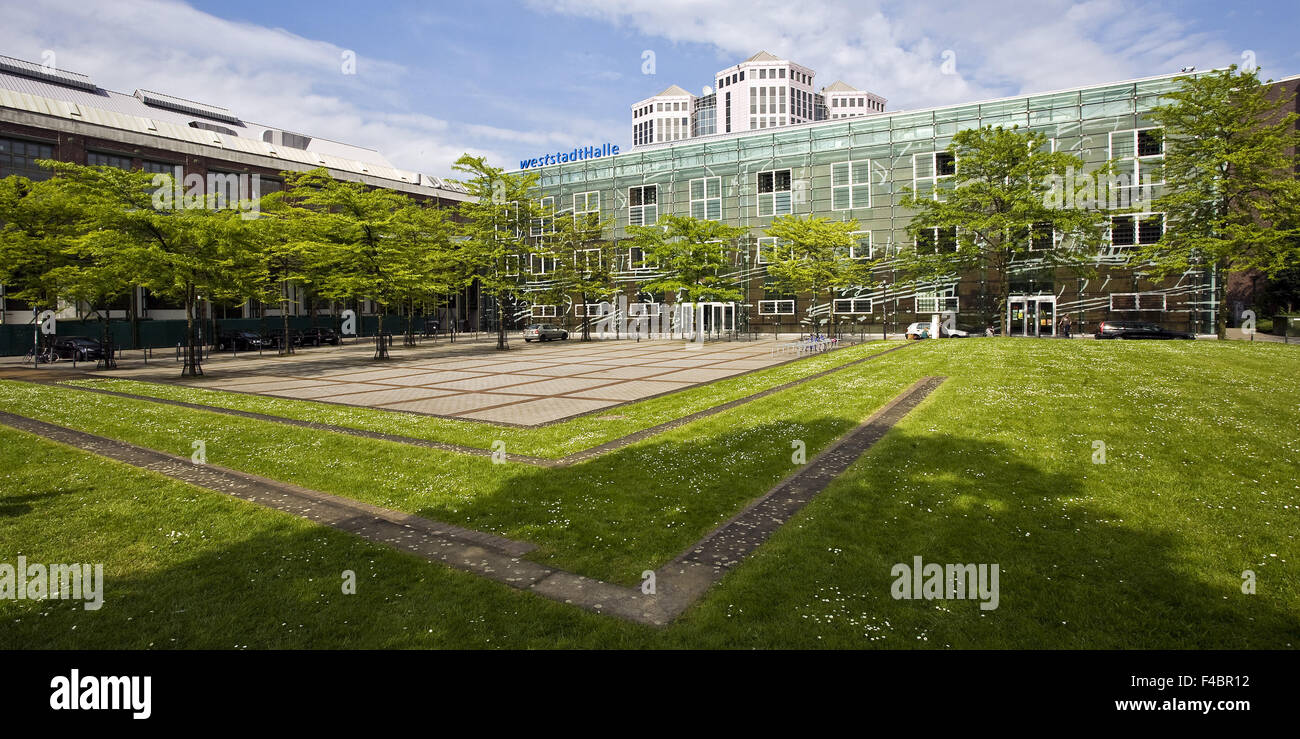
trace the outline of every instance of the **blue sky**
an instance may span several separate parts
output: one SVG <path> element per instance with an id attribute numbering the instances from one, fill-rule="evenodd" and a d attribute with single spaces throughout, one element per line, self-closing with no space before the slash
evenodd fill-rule
<path id="1" fill-rule="evenodd" d="M 630 146 L 630 104 L 675 83 L 698 94 L 716 71 L 763 49 L 813 67 L 819 87 L 839 79 L 887 97 L 890 109 L 910 109 L 1159 74 L 1191 64 L 1203 69 L 1239 61 L 1249 51 L 1270 77 L 1300 74 L 1300 47 L 1293 42 L 1300 17 L 1294 3 L 1128 2 L 1121 0 L 1008 0 L 1004 2 L 791 2 L 787 0 L 619 0 L 530 0 L 526 2 L 313 2 L 122 0 L 88 6 L 84 0 L 45 0 L 39 4 L 2 0 L 7 23 L 0 30 L 0 53 L 38 61 L 53 50 L 58 66 L 91 75 L 100 85 L 116 90 L 153 89 L 230 108 L 246 119 L 378 149 L 397 166 L 445 176 L 459 153 L 470 150 L 512 168 L 524 157 L 605 141 Z M 342 56 L 350 51 L 357 57 L 356 75 L 342 74 Z M 654 74 L 643 74 L 643 52 L 654 52 Z M 943 66 L 946 51 L 956 64 Z"/>

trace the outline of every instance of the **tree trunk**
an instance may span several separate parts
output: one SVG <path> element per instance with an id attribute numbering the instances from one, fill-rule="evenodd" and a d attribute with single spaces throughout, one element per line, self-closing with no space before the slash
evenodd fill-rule
<path id="1" fill-rule="evenodd" d="M 587 293 L 583 292 L 579 295 L 582 303 L 583 311 L 582 338 L 582 342 L 590 341 L 590 321 L 587 298 Z"/>
<path id="2" fill-rule="evenodd" d="M 106 308 L 102 317 L 102 337 L 101 342 L 104 353 L 103 359 L 97 363 L 97 369 L 111 370 L 116 368 L 116 363 L 113 354 L 113 350 L 111 332 L 111 314 L 108 307 L 109 303 L 106 300 Z"/>
<path id="3" fill-rule="evenodd" d="M 282 337 L 280 350 L 280 354 L 294 354 L 293 346 L 289 331 L 289 307 L 290 303 L 289 294 L 289 286 L 287 281 L 282 281 L 282 299 L 281 303 L 282 319 Z"/>
<path id="4" fill-rule="evenodd" d="M 390 358 L 387 343 L 384 338 L 383 325 L 384 309 L 382 306 L 377 316 L 376 351 L 375 350 L 374 360 L 385 360 Z"/>
<path id="5" fill-rule="evenodd" d="M 191 284 L 186 287 L 185 295 L 186 311 L 186 338 L 185 357 L 182 375 L 198 376 L 203 374 L 200 361 L 196 355 L 196 338 L 194 330 L 194 323 L 196 303 L 196 291 L 194 286 Z"/>
<path id="6" fill-rule="evenodd" d="M 1218 273 L 1216 281 L 1216 301 L 1217 309 L 1215 315 L 1215 331 L 1219 340 L 1226 340 L 1227 322 L 1226 299 L 1227 265 L 1226 260 L 1221 259 L 1216 268 Z"/>
<path id="7" fill-rule="evenodd" d="M 506 331 L 504 317 L 504 294 L 499 290 L 496 294 L 497 329 L 497 350 L 507 350 L 508 346 L 506 342 Z"/>
<path id="8" fill-rule="evenodd" d="M 999 288 L 997 305 L 999 312 L 999 321 L 1002 328 L 1001 334 L 1004 338 L 1010 336 L 1009 330 L 1010 326 L 1008 313 L 1009 295 L 1009 280 L 1004 271 L 999 279 Z"/>

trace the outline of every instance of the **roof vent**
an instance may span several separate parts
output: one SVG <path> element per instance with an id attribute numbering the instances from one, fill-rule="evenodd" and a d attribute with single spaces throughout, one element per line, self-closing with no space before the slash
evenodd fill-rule
<path id="1" fill-rule="evenodd" d="M 88 76 L 52 67 L 5 56 L 0 56 L 0 71 L 6 72 L 80 89 L 93 91 L 98 89 Z"/>
<path id="2" fill-rule="evenodd" d="M 160 93 L 144 90 L 136 90 L 134 96 L 147 105 L 206 117 L 231 123 L 240 124 L 240 119 L 227 109 Z"/>

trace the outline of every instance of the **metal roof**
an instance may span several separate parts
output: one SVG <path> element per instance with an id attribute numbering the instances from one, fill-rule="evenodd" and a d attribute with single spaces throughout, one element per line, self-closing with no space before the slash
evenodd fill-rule
<path id="1" fill-rule="evenodd" d="M 139 97 L 72 82 L 63 79 L 37 75 L 31 68 L 41 69 L 40 65 L 24 62 L 29 67 L 0 66 L 0 108 L 9 109 L 204 146 L 266 158 L 268 168 L 297 163 L 284 169 L 307 169 L 321 167 L 451 193 L 466 193 L 464 186 L 417 172 L 397 169 L 375 150 L 314 137 L 305 150 L 265 143 L 261 137 L 266 130 L 283 130 L 240 120 L 225 109 L 158 93 L 138 91 Z M 236 132 L 235 136 L 195 127 L 190 123 L 214 120 Z M 158 148 L 169 148 L 160 142 Z"/>

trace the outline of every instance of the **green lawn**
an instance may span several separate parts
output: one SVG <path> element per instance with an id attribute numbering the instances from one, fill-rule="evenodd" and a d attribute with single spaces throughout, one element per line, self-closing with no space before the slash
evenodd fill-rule
<path id="1" fill-rule="evenodd" d="M 86 393 L 64 388 L 0 382 L 0 408 L 188 456 L 192 439 L 205 439 L 210 461 L 537 543 L 539 560 L 624 584 L 675 554 L 791 470 L 790 439 L 806 440 L 810 456 L 922 375 L 947 375 L 949 380 L 750 559 L 668 629 L 656 630 L 586 613 L 296 519 L 0 428 L 0 561 L 104 562 L 110 576 L 102 611 L 87 612 L 66 602 L 0 601 L 0 647 L 396 647 L 400 646 L 1172 648 L 1292 647 L 1300 643 L 1300 472 L 1300 352 L 1297 347 L 1241 342 L 1116 342 L 979 339 L 920 345 L 696 422 L 569 469 L 544 469 Z M 1002 570 L 1000 608 L 982 612 L 975 601 L 892 600 L 890 567 L 919 555 L 929 562 L 997 563 Z M 341 570 L 356 570 L 363 588 L 353 597 L 338 592 Z M 1242 570 L 1256 572 L 1257 594 L 1241 593 Z M 600 426 L 597 417 L 570 421 L 575 432 Z M 1093 464 L 1095 440 L 1106 444 L 1106 464 Z"/>

